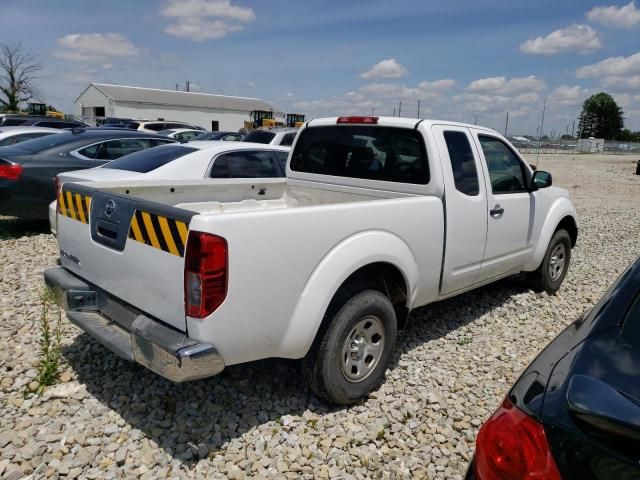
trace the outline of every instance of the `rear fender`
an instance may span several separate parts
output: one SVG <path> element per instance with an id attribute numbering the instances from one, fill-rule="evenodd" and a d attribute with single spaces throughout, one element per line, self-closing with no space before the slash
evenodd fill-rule
<path id="1" fill-rule="evenodd" d="M 382 231 L 368 231 L 355 234 L 345 239 L 328 252 L 316 267 L 309 278 L 299 299 L 288 327 L 283 335 L 280 350 L 287 353 L 288 358 L 303 358 L 310 348 L 321 325 L 325 313 L 332 299 L 340 287 L 348 277 L 361 268 L 372 263 L 383 262 L 393 265 L 400 270 L 407 286 L 407 307 L 409 307 L 415 293 L 418 277 L 418 267 L 412 251 L 402 239 L 388 232 Z"/>
<path id="2" fill-rule="evenodd" d="M 552 237 L 561 221 L 566 217 L 571 217 L 577 226 L 576 217 L 576 212 L 570 200 L 565 197 L 558 197 L 551 206 L 549 210 L 539 236 L 537 244 L 529 261 L 525 265 L 523 271 L 532 271 L 536 270 L 543 260 L 546 250 Z"/>

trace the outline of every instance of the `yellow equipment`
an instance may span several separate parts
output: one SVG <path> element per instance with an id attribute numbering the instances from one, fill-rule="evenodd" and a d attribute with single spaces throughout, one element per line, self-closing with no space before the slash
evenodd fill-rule
<path id="1" fill-rule="evenodd" d="M 289 127 L 293 127 L 298 128 L 302 126 L 304 124 L 305 120 L 305 116 L 306 115 L 302 114 L 291 113 L 286 115 L 286 126 Z"/>
<path id="2" fill-rule="evenodd" d="M 29 115 L 36 115 L 49 116 L 61 119 L 65 118 L 63 113 L 46 109 L 46 104 L 42 103 L 28 103 L 27 111 Z"/>

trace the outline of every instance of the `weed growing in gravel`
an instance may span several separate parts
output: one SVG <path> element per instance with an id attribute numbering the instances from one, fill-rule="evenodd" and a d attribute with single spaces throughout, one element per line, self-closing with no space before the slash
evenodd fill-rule
<path id="1" fill-rule="evenodd" d="M 463 346 L 472 343 L 472 338 L 470 337 L 465 337 L 458 340 L 457 344 L 461 346 Z"/>
<path id="2" fill-rule="evenodd" d="M 408 420 L 412 418 L 412 414 L 408 411 L 404 413 L 402 419 L 402 423 L 405 424 L 409 421 Z"/>
<path id="3" fill-rule="evenodd" d="M 60 308 L 56 308 L 59 303 L 56 293 L 51 289 L 47 288 L 41 295 L 41 299 L 42 311 L 40 321 L 40 360 L 38 366 L 38 374 L 37 381 L 39 385 L 38 392 L 41 393 L 44 388 L 55 383 L 60 373 L 62 329 L 62 313 Z M 53 310 L 56 318 L 50 319 Z"/>

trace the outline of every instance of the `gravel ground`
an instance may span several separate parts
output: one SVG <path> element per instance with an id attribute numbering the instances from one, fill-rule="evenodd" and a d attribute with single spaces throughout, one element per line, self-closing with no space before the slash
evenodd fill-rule
<path id="1" fill-rule="evenodd" d="M 63 369 L 60 383 L 47 389 L 42 396 L 27 394 L 38 360 L 38 325 L 43 269 L 55 265 L 56 243 L 44 226 L 0 218 L 0 285 L 3 347 L 0 353 L 0 476 L 14 480 L 28 475 L 34 478 L 246 478 L 463 478 L 479 425 L 497 406 L 516 377 L 546 343 L 600 297 L 620 272 L 638 255 L 640 232 L 640 177 L 634 175 L 636 157 L 542 155 L 538 167 L 553 172 L 555 183 L 571 190 L 578 211 L 580 234 L 566 282 L 557 296 L 532 293 L 518 277 L 415 311 L 411 326 L 400 335 L 395 357 L 384 385 L 361 405 L 337 409 L 314 398 L 302 383 L 296 362 L 273 360 L 229 368 L 216 378 L 174 386 L 143 368 L 121 361 L 65 320 L 64 324 Z"/>

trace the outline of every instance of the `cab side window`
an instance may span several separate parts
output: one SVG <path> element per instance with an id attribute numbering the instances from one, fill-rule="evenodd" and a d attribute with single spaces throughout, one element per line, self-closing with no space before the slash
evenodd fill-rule
<path id="1" fill-rule="evenodd" d="M 478 137 L 487 163 L 493 194 L 505 194 L 522 192 L 526 192 L 526 180 L 523 165 L 513 152 L 507 145 L 497 138 L 484 135 L 479 135 Z"/>
<path id="2" fill-rule="evenodd" d="M 445 131 L 444 136 L 449 155 L 453 173 L 455 186 L 457 190 L 466 195 L 471 196 L 477 196 L 479 193 L 479 183 L 476 165 L 473 153 L 466 133 L 461 131 Z"/>
<path id="3" fill-rule="evenodd" d="M 289 133 L 284 135 L 280 143 L 280 145 L 285 146 L 291 146 L 293 143 L 295 137 L 295 133 Z"/>

